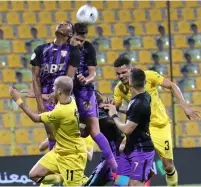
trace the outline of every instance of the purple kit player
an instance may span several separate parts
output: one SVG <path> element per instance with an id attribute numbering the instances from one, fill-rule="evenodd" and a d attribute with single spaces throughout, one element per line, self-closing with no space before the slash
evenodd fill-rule
<path id="1" fill-rule="evenodd" d="M 98 107 L 99 115 L 99 120 L 100 130 L 107 139 L 109 143 L 116 160 L 116 161 L 118 165 L 119 149 L 120 143 L 121 143 L 124 137 L 120 130 L 116 127 L 116 125 L 113 120 L 109 117 L 108 112 L 108 111 L 100 107 L 104 103 L 103 100 L 101 93 L 97 91 L 95 91 L 96 98 L 99 108 Z M 95 169 L 92 173 L 87 182 L 84 186 L 104 186 L 106 185 L 111 187 L 114 181 L 113 176 L 111 170 L 109 166 L 105 161 L 104 155 L 103 157 L 102 155 L 100 163 Z"/>
<path id="2" fill-rule="evenodd" d="M 143 70 L 137 69 L 132 69 L 129 80 L 129 86 L 131 90 L 132 98 L 129 103 L 126 115 L 127 120 L 126 123 L 121 122 L 117 115 L 116 106 L 109 104 L 103 104 L 104 108 L 109 110 L 109 116 L 113 119 L 117 126 L 123 133 L 127 135 L 126 144 L 124 151 L 120 155 L 118 163 L 117 176 L 115 183 L 115 185 L 120 186 L 121 182 L 122 176 L 126 177 L 130 180 L 127 185 L 132 186 L 142 186 L 147 179 L 153 162 L 155 152 L 153 143 L 151 139 L 149 131 L 149 127 L 151 111 L 151 99 L 150 95 L 146 92 L 144 88 L 145 84 L 145 74 Z M 123 185 L 125 186 L 125 182 Z"/>
<path id="3" fill-rule="evenodd" d="M 70 77 L 74 77 L 78 67 L 80 63 L 80 52 L 79 47 L 73 45 L 75 42 L 71 45 L 69 44 L 70 40 L 74 33 L 74 28 L 72 23 L 63 21 L 56 28 L 55 35 L 55 39 L 53 42 L 41 45 L 37 47 L 31 57 L 32 70 L 33 76 L 33 86 L 34 92 L 38 106 L 38 111 L 40 112 L 51 111 L 55 105 L 51 105 L 46 101 L 42 99 L 42 94 L 49 94 L 53 93 L 53 84 L 55 79 L 60 76 L 67 75 Z M 49 149 L 51 150 L 55 144 L 55 140 L 52 131 L 51 126 L 45 123 L 45 127 L 49 142 Z"/>
<path id="4" fill-rule="evenodd" d="M 78 69 L 78 73 L 75 79 L 74 84 L 74 88 L 73 92 L 75 97 L 78 109 L 80 116 L 80 121 L 86 125 L 86 134 L 88 135 L 90 134 L 93 139 L 98 145 L 102 151 L 106 159 L 106 160 L 113 170 L 113 172 L 116 172 L 117 165 L 111 150 L 108 142 L 104 135 L 101 133 L 99 128 L 98 113 L 97 103 L 94 90 L 93 82 L 96 76 L 96 67 L 97 63 L 96 58 L 96 53 L 94 48 L 90 42 L 86 41 L 88 30 L 87 25 L 82 23 L 77 23 L 74 25 L 75 33 L 72 39 L 76 41 L 79 44 L 81 52 L 81 57 L 80 66 Z"/>

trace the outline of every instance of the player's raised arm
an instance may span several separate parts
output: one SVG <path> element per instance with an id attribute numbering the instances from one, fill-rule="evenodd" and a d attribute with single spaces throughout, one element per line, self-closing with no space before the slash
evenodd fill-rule
<path id="1" fill-rule="evenodd" d="M 33 66 L 32 69 L 33 81 L 33 85 L 34 95 L 35 95 L 38 106 L 39 113 L 40 112 L 44 112 L 45 110 L 45 108 L 43 102 L 41 91 L 40 75 L 40 67 L 36 66 Z"/>
<path id="2" fill-rule="evenodd" d="M 42 97 L 41 90 L 40 73 L 40 65 L 41 67 L 40 61 L 40 57 L 41 53 L 40 46 L 38 47 L 34 50 L 34 52 L 31 57 L 32 70 L 33 82 L 33 86 L 34 94 L 36 98 L 37 103 L 39 112 L 43 112 L 46 111 L 45 108 L 44 103 Z"/>
<path id="3" fill-rule="evenodd" d="M 71 47 L 70 45 L 71 49 L 69 63 L 67 71 L 67 76 L 72 77 L 70 78 L 74 78 L 75 75 L 77 71 L 77 69 L 80 65 L 81 52 L 80 51 L 78 46 L 76 42 L 75 43 L 72 37 L 71 42 Z"/>
<path id="4" fill-rule="evenodd" d="M 155 72 L 152 74 L 152 78 L 156 85 L 159 85 L 163 87 L 164 88 L 171 90 L 171 91 L 176 98 L 179 104 L 183 109 L 186 115 L 189 119 L 200 119 L 199 112 L 195 111 L 190 107 L 189 107 L 184 98 L 182 93 L 181 92 L 179 88 L 175 83 L 164 77 Z"/>
<path id="5" fill-rule="evenodd" d="M 96 77 L 96 68 L 97 64 L 96 53 L 95 49 L 91 43 L 87 43 L 88 51 L 87 59 L 87 63 L 89 74 L 87 78 L 86 76 L 86 84 L 88 84 L 94 82 Z"/>
<path id="6" fill-rule="evenodd" d="M 27 107 L 23 102 L 21 98 L 21 96 L 19 92 L 15 89 L 13 87 L 9 87 L 9 93 L 12 98 L 19 106 L 30 118 L 32 121 L 37 122 L 42 122 L 41 119 L 40 115 L 34 112 Z"/>

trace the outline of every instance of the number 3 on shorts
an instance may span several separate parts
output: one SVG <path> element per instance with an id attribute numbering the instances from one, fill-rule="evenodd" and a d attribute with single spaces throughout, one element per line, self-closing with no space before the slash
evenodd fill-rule
<path id="1" fill-rule="evenodd" d="M 73 177 L 74 171 L 72 170 L 68 170 L 66 171 L 67 173 L 67 180 L 69 180 L 73 181 Z"/>
<path id="2" fill-rule="evenodd" d="M 169 150 L 169 141 L 167 139 L 165 142 L 165 150 Z"/>

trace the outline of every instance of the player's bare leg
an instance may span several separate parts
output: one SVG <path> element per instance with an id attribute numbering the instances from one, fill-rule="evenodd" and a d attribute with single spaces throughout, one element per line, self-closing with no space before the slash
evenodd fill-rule
<path id="1" fill-rule="evenodd" d="M 117 164 L 112 153 L 108 140 L 105 137 L 100 131 L 99 124 L 99 119 L 96 117 L 88 117 L 83 120 L 84 125 L 85 123 L 86 125 L 86 131 L 89 132 L 89 133 L 93 139 L 98 145 L 99 147 L 102 151 L 104 155 L 104 156 L 108 163 L 111 167 L 114 172 L 116 172 L 117 166 Z"/>
<path id="2" fill-rule="evenodd" d="M 32 169 L 31 170 L 29 174 L 29 178 L 34 181 L 38 183 L 49 184 L 60 184 L 64 181 L 63 180 L 60 174 L 55 174 L 46 168 L 41 165 L 42 164 L 36 163 Z"/>
<path id="3" fill-rule="evenodd" d="M 174 165 L 174 163 L 172 159 L 162 158 L 161 158 L 163 165 L 163 167 L 166 172 L 166 181 L 168 186 L 177 186 L 178 184 L 178 176 L 177 171 Z"/>

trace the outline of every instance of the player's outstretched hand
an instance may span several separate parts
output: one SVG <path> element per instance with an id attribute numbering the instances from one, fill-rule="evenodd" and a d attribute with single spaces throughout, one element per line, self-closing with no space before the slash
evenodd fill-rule
<path id="1" fill-rule="evenodd" d="M 194 120 L 201 120 L 201 113 L 198 111 L 193 110 L 191 107 L 187 106 L 184 108 L 184 112 L 186 116 L 187 116 L 189 120 L 193 119 Z"/>
<path id="2" fill-rule="evenodd" d="M 50 94 L 48 98 L 48 103 L 53 104 L 55 105 L 56 103 L 56 99 L 54 94 Z"/>
<path id="3" fill-rule="evenodd" d="M 116 106 L 111 104 L 103 104 L 100 106 L 106 110 L 108 110 L 108 113 L 111 118 L 114 114 L 117 114 Z"/>
<path id="4" fill-rule="evenodd" d="M 35 98 L 35 95 L 33 91 L 29 89 L 24 89 L 20 91 L 21 93 L 25 94 L 25 97 L 31 98 Z"/>
<path id="5" fill-rule="evenodd" d="M 19 99 L 21 98 L 21 96 L 19 92 L 20 91 L 16 91 L 18 90 L 13 87 L 11 85 L 9 88 L 9 94 L 15 102 Z"/>
<path id="6" fill-rule="evenodd" d="M 77 77 L 79 81 L 82 85 L 87 85 L 88 83 L 87 79 L 81 74 L 80 74 L 78 75 L 77 76 Z"/>
<path id="7" fill-rule="evenodd" d="M 115 105 L 114 100 L 111 98 L 107 97 L 104 102 L 106 104 L 110 104 Z"/>

